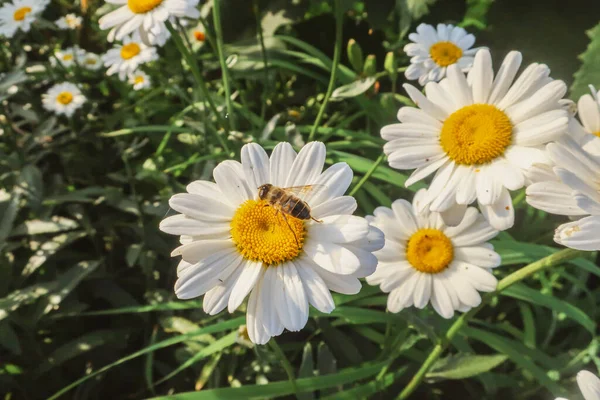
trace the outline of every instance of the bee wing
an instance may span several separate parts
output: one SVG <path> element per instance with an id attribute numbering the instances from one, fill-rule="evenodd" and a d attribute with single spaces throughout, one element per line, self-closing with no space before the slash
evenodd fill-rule
<path id="1" fill-rule="evenodd" d="M 323 190 L 327 189 L 327 186 L 322 184 L 316 184 L 312 185 L 296 186 L 283 188 L 281 189 L 287 192 L 287 193 L 292 194 L 304 201 L 308 201 L 309 199 L 317 194 Z"/>

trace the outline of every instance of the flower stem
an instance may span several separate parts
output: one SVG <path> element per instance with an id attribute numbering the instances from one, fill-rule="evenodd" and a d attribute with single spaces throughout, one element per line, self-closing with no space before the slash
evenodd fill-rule
<path id="1" fill-rule="evenodd" d="M 310 132 L 308 140 L 312 141 L 315 135 L 335 86 L 338 67 L 341 55 L 342 43 L 343 14 L 340 0 L 335 0 L 334 10 L 335 14 L 336 35 L 335 40 L 334 55 L 331 73 L 329 83 L 325 97 L 317 115 L 317 117 Z"/>
<path id="2" fill-rule="evenodd" d="M 582 251 L 570 249 L 564 249 L 527 265 L 502 279 L 498 284 L 496 291 L 485 295 L 481 303 L 478 307 L 472 309 L 460 316 L 451 326 L 446 333 L 443 339 L 438 342 L 420 368 L 397 398 L 399 400 L 407 399 L 418 387 L 427 373 L 462 327 L 466 325 L 471 318 L 494 296 L 514 284 L 530 276 L 535 273 L 562 263 L 582 255 Z"/>
<path id="3" fill-rule="evenodd" d="M 267 54 L 263 35 L 263 31 L 260 17 L 259 4 L 259 0 L 253 0 L 253 11 L 255 15 L 256 22 L 257 28 L 257 34 L 261 49 L 262 56 L 264 65 L 264 85 L 261 108 L 261 112 L 260 116 L 263 121 L 265 119 L 267 102 L 266 102 L 269 90 L 270 90 L 269 75 Z"/>
<path id="4" fill-rule="evenodd" d="M 236 125 L 233 110 L 233 104 L 231 98 L 231 93 L 229 76 L 229 72 L 225 60 L 223 49 L 223 38 L 220 13 L 220 6 L 221 0 L 213 0 L 213 21 L 216 34 L 216 40 L 218 56 L 222 72 L 222 77 L 225 94 L 225 99 L 228 117 L 227 117 L 231 127 L 234 131 L 236 129 Z"/>
<path id="5" fill-rule="evenodd" d="M 364 184 L 371 176 L 376 170 L 386 157 L 385 154 L 382 153 L 378 158 L 373 164 L 371 167 L 361 179 L 353 188 L 349 194 L 349 196 L 353 196 Z"/>
<path id="6" fill-rule="evenodd" d="M 179 51 L 186 60 L 191 70 L 198 87 L 202 90 L 203 96 L 214 114 L 220 126 L 228 133 L 230 133 L 228 127 L 223 119 L 220 115 L 209 93 L 207 85 L 200 72 L 197 64 L 191 53 L 186 48 L 179 34 L 168 20 L 166 21 L 166 25 Z"/>

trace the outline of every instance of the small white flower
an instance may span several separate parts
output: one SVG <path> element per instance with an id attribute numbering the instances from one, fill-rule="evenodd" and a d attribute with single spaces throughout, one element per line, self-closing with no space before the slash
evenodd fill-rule
<path id="1" fill-rule="evenodd" d="M 50 58 L 50 62 L 53 67 L 57 67 L 57 59 L 63 67 L 68 68 L 72 66 L 76 63 L 80 63 L 82 58 L 85 56 L 85 51 L 77 46 L 73 46 L 63 50 L 59 50 L 55 51 L 54 56 Z"/>
<path id="2" fill-rule="evenodd" d="M 14 0 L 12 3 L 10 2 L 5 3 L 0 9 L 0 36 L 4 36 L 9 38 L 13 37 L 17 30 L 21 30 L 23 32 L 27 32 L 31 29 L 31 24 L 35 21 L 37 17 L 46 7 L 50 0 Z"/>
<path id="3" fill-rule="evenodd" d="M 577 375 L 577 383 L 582 394 L 585 400 L 600 400 L 600 379 L 592 373 L 585 370 L 581 370 Z M 561 398 L 557 398 L 554 400 L 565 400 L 567 399 Z"/>
<path id="4" fill-rule="evenodd" d="M 447 78 L 438 83 L 430 81 L 425 88 L 426 96 L 413 86 L 406 84 L 405 89 L 419 108 L 403 107 L 398 112 L 399 123 L 386 126 L 381 130 L 381 135 L 387 142 L 384 147 L 390 166 L 399 169 L 416 169 L 406 182 L 408 186 L 436 172 L 422 205 L 435 212 L 443 212 L 458 204 L 464 207 L 477 200 L 482 213 L 494 228 L 502 231 L 514 225 L 514 211 L 509 190 L 518 190 L 525 185 L 525 172 L 535 163 L 550 163 L 542 145 L 560 138 L 567 130 L 569 115 L 560 101 L 567 89 L 563 81 L 550 79 L 548 66 L 531 63 L 515 81 L 521 61 L 521 54 L 514 51 L 508 54 L 494 79 L 491 56 L 487 49 L 482 49 L 476 55 L 473 67 L 466 78 L 457 65 L 447 67 Z"/>
<path id="5" fill-rule="evenodd" d="M 527 202 L 534 207 L 550 213 L 584 218 L 559 226 L 555 233 L 554 240 L 558 243 L 571 248 L 591 251 L 600 249 L 600 190 L 600 156 L 590 154 L 572 139 L 566 138 L 560 142 L 547 144 L 547 152 L 555 167 L 536 167 L 534 175 L 529 178 L 535 182 L 527 188 Z"/>
<path id="6" fill-rule="evenodd" d="M 369 224 L 365 218 L 352 215 L 356 208 L 355 198 L 344 195 L 352 180 L 353 172 L 346 163 L 337 163 L 323 171 L 326 154 L 324 143 L 312 142 L 303 147 L 297 155 L 289 143 L 278 143 L 269 157 L 262 147 L 254 143 L 245 145 L 241 152 L 241 163 L 230 160 L 220 163 L 212 173 L 216 182 L 196 181 L 187 186 L 187 194 L 176 194 L 169 201 L 170 207 L 182 214 L 169 217 L 161 222 L 160 229 L 169 234 L 180 235 L 182 244 L 172 254 L 183 258 L 177 269 L 178 279 L 175 285 L 175 294 L 182 300 L 204 295 L 203 308 L 206 313 L 213 315 L 228 307 L 229 312 L 235 311 L 249 294 L 246 318 L 248 336 L 253 343 L 262 344 L 285 330 L 298 331 L 307 324 L 310 303 L 320 312 L 329 313 L 336 307 L 329 290 L 347 294 L 357 294 L 361 287 L 360 278 L 372 274 L 378 262 L 372 252 L 380 249 L 384 242 L 382 232 Z M 310 206 L 310 215 L 320 222 L 287 217 L 258 196 L 258 187 L 268 183 L 282 188 L 312 185 L 321 188 L 302 199 Z"/>
<path id="7" fill-rule="evenodd" d="M 431 25 L 422 23 L 417 28 L 417 33 L 411 33 L 408 38 L 414 42 L 405 45 L 404 50 L 408 56 L 412 57 L 410 66 L 405 70 L 405 75 L 408 80 L 417 80 L 423 86 L 429 81 L 438 82 L 446 76 L 447 67 L 455 64 L 464 72 L 468 72 L 473 65 L 475 53 L 481 48 L 471 48 L 475 41 L 474 35 L 467 33 L 463 28 L 450 25 L 438 24 L 436 29 Z"/>
<path id="8" fill-rule="evenodd" d="M 99 23 L 101 30 L 112 28 L 108 35 L 108 41 L 121 40 L 126 36 L 137 31 L 144 42 L 148 44 L 163 45 L 168 36 L 168 31 L 164 22 L 173 18 L 198 18 L 200 14 L 197 8 L 199 0 L 105 0 L 109 3 L 120 5 L 120 7 L 108 13 L 99 19 Z"/>
<path id="9" fill-rule="evenodd" d="M 591 84 L 590 86 L 591 95 L 587 94 L 581 96 L 577 104 L 577 108 L 578 114 L 581 124 L 574 118 L 570 124 L 569 129 L 573 138 L 589 153 L 596 155 L 600 155 L 600 103 L 599 94 Z"/>
<path id="10" fill-rule="evenodd" d="M 94 53 L 88 52 L 86 52 L 78 61 L 83 68 L 94 71 L 99 70 L 102 66 L 102 60 L 100 56 Z"/>
<path id="11" fill-rule="evenodd" d="M 141 40 L 138 34 L 125 38 L 122 45 L 117 45 L 103 56 L 104 66 L 109 67 L 106 74 L 110 76 L 117 73 L 121 80 L 125 80 L 128 74 L 133 73 L 141 65 L 156 60 L 158 57 L 156 48 L 145 44 Z"/>
<path id="12" fill-rule="evenodd" d="M 365 279 L 372 285 L 379 285 L 383 292 L 389 293 L 387 306 L 390 311 L 395 313 L 413 305 L 421 310 L 430 302 L 438 314 L 445 318 L 451 318 L 456 310 L 464 312 L 481 304 L 481 298 L 478 292 L 490 292 L 496 290 L 497 282 L 490 269 L 500 266 L 501 258 L 487 242 L 498 234 L 475 208 L 467 208 L 466 212 L 460 212 L 456 226 L 447 226 L 439 213 L 425 211 L 419 212 L 419 204 L 426 197 L 426 190 L 423 189 L 416 193 L 412 204 L 405 200 L 397 200 L 392 204 L 392 208 L 378 207 L 374 212 L 374 216 L 367 217 L 370 223 L 381 230 L 385 236 L 385 244 L 382 249 L 374 253 L 379 262 L 375 273 Z"/>
<path id="13" fill-rule="evenodd" d="M 196 51 L 203 47 L 206 41 L 206 36 L 204 26 L 201 21 L 197 24 L 187 29 L 188 40 L 191 44 L 194 51 Z"/>
<path id="14" fill-rule="evenodd" d="M 73 30 L 81 26 L 82 21 L 82 17 L 72 13 L 71 13 L 62 17 L 55 21 L 56 25 L 61 29 Z"/>
<path id="15" fill-rule="evenodd" d="M 149 76 L 144 72 L 140 70 L 134 71 L 136 72 L 128 74 L 128 83 L 131 84 L 136 91 L 151 87 L 151 80 Z"/>
<path id="16" fill-rule="evenodd" d="M 46 93 L 42 95 L 42 101 L 44 108 L 58 115 L 64 115 L 68 117 L 71 117 L 75 111 L 83 105 L 86 101 L 86 97 L 81 92 L 77 85 L 68 82 L 64 82 L 52 86 Z"/>

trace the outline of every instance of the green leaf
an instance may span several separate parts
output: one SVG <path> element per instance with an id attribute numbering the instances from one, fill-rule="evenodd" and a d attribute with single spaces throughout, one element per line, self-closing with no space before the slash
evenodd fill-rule
<path id="1" fill-rule="evenodd" d="M 548 308 L 557 312 L 561 312 L 581 325 L 593 335 L 595 335 L 596 325 L 594 321 L 582 310 L 573 305 L 551 295 L 547 295 L 523 285 L 525 284 L 518 283 L 501 292 L 502 295 L 525 301 Z"/>
<path id="2" fill-rule="evenodd" d="M 10 200 L 8 204 L 4 210 L 3 214 L 0 220 L 0 250 L 5 244 L 6 238 L 10 236 L 11 231 L 19 209 L 19 204 L 21 193 L 21 189 L 13 190 Z"/>
<path id="3" fill-rule="evenodd" d="M 600 23 L 586 33 L 591 40 L 585 52 L 579 56 L 582 62 L 582 66 L 574 75 L 574 81 L 571 87 L 571 98 L 576 101 L 581 96 L 589 92 L 588 85 L 600 85 Z"/>
<path id="4" fill-rule="evenodd" d="M 473 26 L 479 29 L 485 29 L 487 25 L 486 17 L 490 8 L 494 1 L 495 0 L 467 0 L 467 10 L 463 19 L 463 20 L 458 26 L 465 27 Z"/>
<path id="5" fill-rule="evenodd" d="M 30 257 L 22 272 L 22 276 L 29 276 L 45 263 L 47 259 L 58 251 L 76 240 L 86 236 L 87 232 L 77 231 L 62 234 L 54 237 L 50 240 L 40 244 L 34 255 Z"/>
<path id="6" fill-rule="evenodd" d="M 504 362 L 508 358 L 505 354 L 487 355 L 473 355 L 461 353 L 449 356 L 443 359 L 438 360 L 431 370 L 426 376 L 427 378 L 448 379 L 463 379 L 478 375 L 491 370 Z"/>
<path id="7" fill-rule="evenodd" d="M 437 0 L 406 0 L 407 8 L 409 12 L 413 19 L 419 19 L 425 15 L 429 13 L 429 7 L 434 4 Z"/>
<path id="8" fill-rule="evenodd" d="M 77 222 L 71 219 L 59 216 L 54 216 L 49 220 L 34 220 L 26 221 L 14 229 L 10 235 L 10 237 L 24 235 L 33 235 L 62 232 L 75 229 L 79 226 Z"/>
<path id="9" fill-rule="evenodd" d="M 340 101 L 349 98 L 355 97 L 360 95 L 364 93 L 371 88 L 376 81 L 376 78 L 370 76 L 363 79 L 355 81 L 349 84 L 336 88 L 333 92 L 330 99 L 332 101 Z"/>

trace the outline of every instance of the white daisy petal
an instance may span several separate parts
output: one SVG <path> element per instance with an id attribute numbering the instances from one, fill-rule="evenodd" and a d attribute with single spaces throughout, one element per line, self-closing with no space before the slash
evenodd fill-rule
<path id="1" fill-rule="evenodd" d="M 270 160 L 270 183 L 281 188 L 285 186 L 288 175 L 291 170 L 292 166 L 297 155 L 290 143 L 285 142 L 280 142 L 274 148 Z"/>
<path id="2" fill-rule="evenodd" d="M 256 189 L 263 184 L 270 183 L 270 164 L 268 156 L 264 149 L 259 145 L 255 143 L 250 143 L 242 148 L 241 156 L 242 164 L 246 179 L 248 182 L 251 190 Z"/>
<path id="3" fill-rule="evenodd" d="M 326 153 L 325 144 L 318 142 L 312 142 L 304 146 L 294 161 L 290 170 L 285 187 L 308 185 L 307 184 L 315 182 L 319 175 L 320 175 L 325 161 Z"/>
<path id="4" fill-rule="evenodd" d="M 600 132 L 600 107 L 597 101 L 596 101 L 588 94 L 584 94 L 579 100 L 577 106 L 579 114 L 581 121 L 587 132 L 592 133 Z"/>
<path id="5" fill-rule="evenodd" d="M 228 311 L 231 313 L 235 311 L 241 304 L 253 288 L 258 280 L 262 275 L 264 268 L 261 261 L 248 261 L 242 267 L 242 272 L 234 286 L 228 304 Z"/>
<path id="6" fill-rule="evenodd" d="M 283 264 L 277 268 L 278 278 L 280 282 L 281 291 L 275 295 L 274 299 L 276 303 L 278 315 L 285 328 L 291 331 L 298 331 L 306 325 L 308 318 L 308 301 L 302 281 L 294 264 L 292 262 Z"/>
<path id="7" fill-rule="evenodd" d="M 596 400 L 600 399 L 600 379 L 596 376 L 590 372 L 583 370 L 577 374 L 577 382 L 583 396 L 585 400 Z"/>
<path id="8" fill-rule="evenodd" d="M 500 196 L 496 202 L 489 205 L 484 205 L 480 203 L 480 209 L 485 218 L 487 219 L 492 227 L 498 230 L 505 230 L 511 228 L 514 223 L 514 208 L 512 204 L 512 200 L 510 194 L 507 189 L 502 189 Z"/>
<path id="9" fill-rule="evenodd" d="M 589 251 L 595 251 L 600 250 L 600 237 L 597 232 L 600 232 L 600 216 L 589 216 L 579 220 L 559 226 L 555 231 L 554 240 L 558 243 L 574 249 Z"/>
<path id="10" fill-rule="evenodd" d="M 585 215 L 587 213 L 580 208 L 572 194 L 572 189 L 568 186 L 560 182 L 552 181 L 535 182 L 526 188 L 526 199 L 527 203 L 536 208 L 554 214 L 573 216 Z"/>

